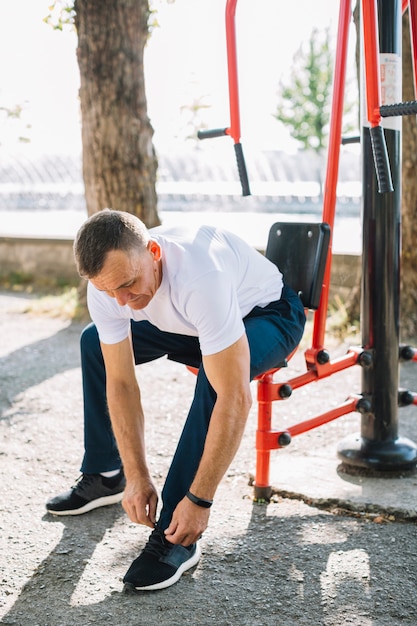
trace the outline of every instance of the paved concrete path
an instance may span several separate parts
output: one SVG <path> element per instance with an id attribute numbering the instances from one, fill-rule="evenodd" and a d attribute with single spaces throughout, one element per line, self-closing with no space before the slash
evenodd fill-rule
<path id="1" fill-rule="evenodd" d="M 159 593 L 131 597 L 121 593 L 123 574 L 146 540 L 147 530 L 130 523 L 118 504 L 81 517 L 56 519 L 45 513 L 45 499 L 69 486 L 77 476 L 82 450 L 82 401 L 78 346 L 81 324 L 27 312 L 36 298 L 3 293 L 0 297 L 0 500 L 0 624 L 17 626 L 184 626 L 282 626 L 415 626 L 417 611 L 415 588 L 417 553 L 415 546 L 416 494 L 417 478 L 415 474 L 402 478 L 350 478 L 338 471 L 337 442 L 360 429 L 360 417 L 356 412 L 294 439 L 289 448 L 272 453 L 272 481 L 276 492 L 270 505 L 255 505 L 248 479 L 255 467 L 256 405 L 252 409 L 241 447 L 218 490 L 209 526 L 201 541 L 203 556 L 197 567 L 172 588 Z M 148 459 L 157 487 L 161 486 L 193 392 L 194 378 L 183 366 L 163 360 L 137 368 L 147 420 Z M 351 393 L 360 392 L 360 370 L 355 367 L 296 391 L 289 400 L 277 403 L 274 424 L 288 424 L 336 405 Z M 400 410 L 400 434 L 417 442 L 416 406 Z M 415 389 L 417 364 L 401 365 L 401 383 Z M 282 375 L 304 370 L 302 348 Z M 346 351 L 347 345 L 329 345 L 333 357 Z"/>

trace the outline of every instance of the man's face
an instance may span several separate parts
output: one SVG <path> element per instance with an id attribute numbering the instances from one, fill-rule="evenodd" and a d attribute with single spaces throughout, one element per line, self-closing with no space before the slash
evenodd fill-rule
<path id="1" fill-rule="evenodd" d="M 145 252 L 113 250 L 108 253 L 102 270 L 97 276 L 90 280 L 94 287 L 117 300 L 118 304 L 122 306 L 126 305 L 135 310 L 142 309 L 148 305 L 161 283 L 162 277 L 161 251 L 159 245 L 155 241 L 150 241 Z"/>

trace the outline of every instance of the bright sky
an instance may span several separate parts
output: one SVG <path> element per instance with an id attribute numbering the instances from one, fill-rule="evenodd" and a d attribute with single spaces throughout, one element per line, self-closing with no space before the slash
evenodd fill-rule
<path id="1" fill-rule="evenodd" d="M 155 130 L 155 143 L 158 149 L 166 149 L 182 136 L 185 121 L 180 107 L 200 97 L 210 106 L 202 116 L 209 127 L 226 127 L 230 124 L 228 98 L 224 16 L 225 0 L 176 0 L 172 5 L 163 0 L 155 0 L 160 27 L 152 34 L 145 56 L 146 84 L 148 112 Z M 25 103 L 24 120 L 31 124 L 31 150 L 65 153 L 79 152 L 81 148 L 78 94 L 79 78 L 75 52 L 76 36 L 74 32 L 56 32 L 42 21 L 48 10 L 48 0 L 21 0 L 0 3 L 0 107 Z M 239 0 L 236 11 L 242 138 L 242 143 L 260 148 L 282 149 L 288 146 L 288 134 L 272 117 L 277 99 L 276 95 L 279 80 L 290 72 L 292 57 L 303 41 L 307 41 L 314 27 L 322 29 L 328 26 L 336 33 L 338 18 L 338 2 L 334 0 L 301 0 L 289 2 L 285 0 Z M 0 125 L 0 144 L 9 150 L 16 133 L 16 125 L 9 123 Z"/>

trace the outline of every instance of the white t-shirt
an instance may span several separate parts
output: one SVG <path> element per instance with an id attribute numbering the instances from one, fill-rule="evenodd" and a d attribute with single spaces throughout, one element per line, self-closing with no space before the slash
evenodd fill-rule
<path id="1" fill-rule="evenodd" d="M 280 298 L 282 290 L 282 276 L 274 264 L 236 235 L 212 226 L 203 226 L 196 229 L 173 228 L 169 229 L 161 227 L 149 230 L 151 236 L 162 248 L 162 282 L 153 298 L 144 309 L 134 310 L 126 306 L 120 306 L 115 299 L 98 290 L 90 282 L 88 286 L 88 306 L 91 317 L 97 327 L 100 339 L 104 344 L 113 344 L 124 340 L 129 334 L 131 320 L 147 320 L 162 331 L 198 337 L 203 355 L 214 354 L 228 347 L 238 340 L 244 333 L 243 318 L 256 306 L 263 306 Z"/>

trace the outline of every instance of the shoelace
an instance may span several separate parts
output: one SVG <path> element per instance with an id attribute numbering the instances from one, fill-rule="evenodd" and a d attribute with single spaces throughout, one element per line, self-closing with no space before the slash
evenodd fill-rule
<path id="1" fill-rule="evenodd" d="M 74 484 L 72 488 L 77 490 L 77 492 L 82 492 L 88 487 L 91 485 L 95 478 L 96 477 L 92 474 L 81 474 Z"/>
<path id="2" fill-rule="evenodd" d="M 155 556 L 159 557 L 165 555 L 173 547 L 165 538 L 161 530 L 155 529 L 150 536 L 144 550 L 145 551 Z"/>

